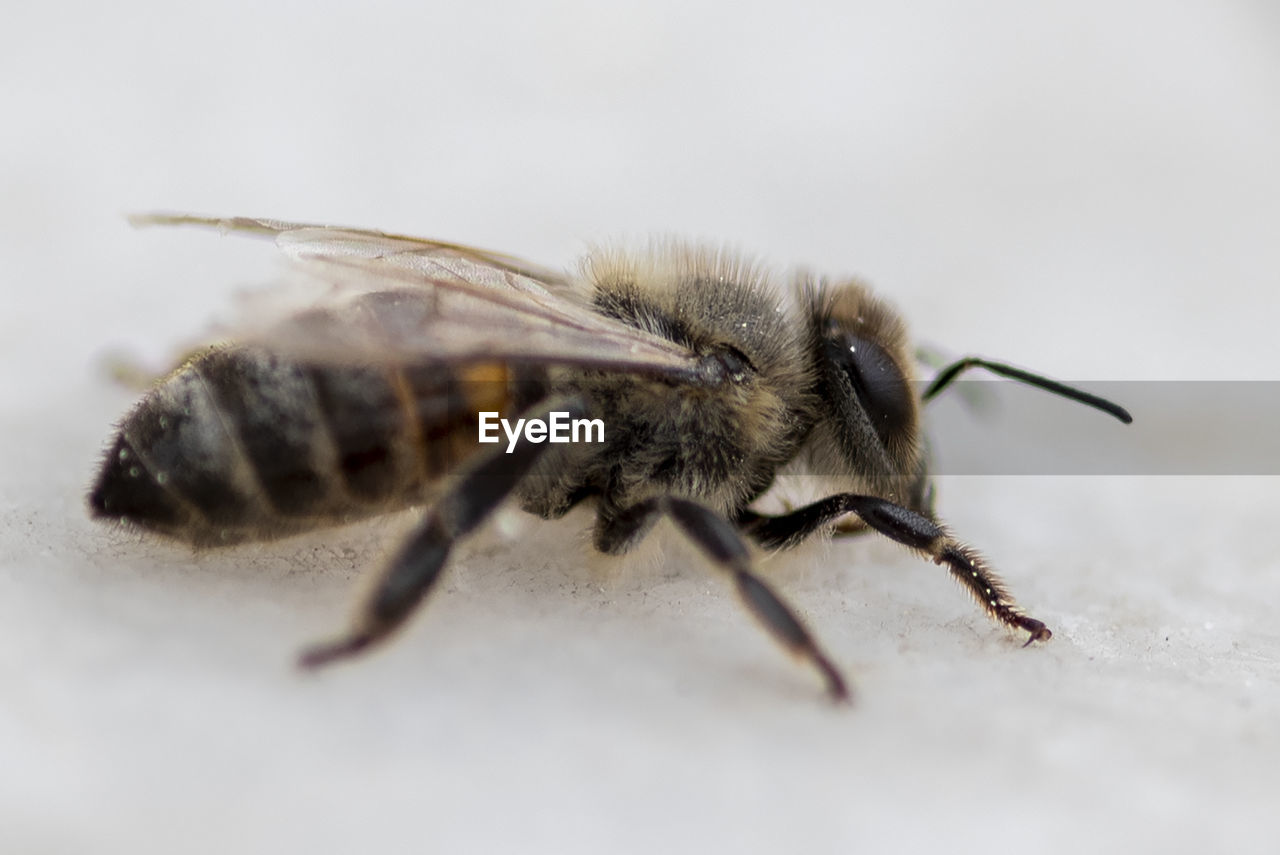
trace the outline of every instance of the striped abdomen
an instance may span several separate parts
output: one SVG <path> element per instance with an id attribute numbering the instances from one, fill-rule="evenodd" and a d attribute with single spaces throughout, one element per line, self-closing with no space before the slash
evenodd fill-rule
<path id="1" fill-rule="evenodd" d="M 388 367 L 299 365 L 254 349 L 235 347 L 208 352 L 187 363 L 148 394 L 122 424 L 89 498 L 97 516 L 123 519 L 200 546 L 268 539 L 420 503 L 429 484 L 450 471 L 477 449 L 477 410 L 507 411 L 511 385 L 504 365 L 483 365 L 454 369 L 439 365 Z"/>

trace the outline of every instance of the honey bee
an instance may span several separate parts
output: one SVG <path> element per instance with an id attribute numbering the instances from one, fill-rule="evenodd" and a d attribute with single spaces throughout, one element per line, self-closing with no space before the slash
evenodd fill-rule
<path id="1" fill-rule="evenodd" d="M 833 699 L 849 698 L 848 682 L 794 610 L 754 569 L 750 541 L 767 550 L 790 547 L 817 533 L 874 531 L 946 567 L 997 623 L 1028 634 L 1026 644 L 1049 639 L 1052 631 L 1022 610 L 982 556 L 950 534 L 936 518 L 920 427 L 921 407 L 966 369 L 979 367 L 1132 421 L 1125 409 L 1092 395 L 1002 363 L 969 357 L 947 367 L 918 395 L 907 330 L 899 314 L 858 280 L 831 281 L 798 272 L 790 288 L 780 288 L 769 273 L 724 251 L 668 242 L 639 253 L 605 250 L 588 255 L 577 274 L 560 274 L 495 252 L 381 232 L 253 219 L 161 214 L 136 218 L 142 224 L 190 224 L 267 237 L 333 287 L 328 301 L 189 359 L 144 396 L 116 433 L 88 497 L 91 513 L 204 547 L 274 538 L 405 507 L 425 506 L 423 517 L 384 569 L 345 635 L 302 652 L 300 663 L 309 668 L 355 654 L 384 641 L 409 618 L 436 584 L 455 544 L 475 531 L 509 497 L 538 517 L 557 518 L 584 502 L 594 508 L 593 546 L 605 554 L 624 554 L 664 515 L 730 580 L 747 608 L 782 646 L 815 668 Z M 837 479 L 848 489 L 774 516 L 752 509 L 784 466 Z M 577 442 L 562 440 L 581 423 L 588 427 Z"/>

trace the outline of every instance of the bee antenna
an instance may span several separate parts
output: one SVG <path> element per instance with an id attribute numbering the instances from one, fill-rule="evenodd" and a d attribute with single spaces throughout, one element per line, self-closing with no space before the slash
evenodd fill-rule
<path id="1" fill-rule="evenodd" d="M 1076 401 L 1106 413 L 1126 424 L 1132 423 L 1132 416 L 1121 406 L 1102 398 L 1042 376 L 1005 364 L 974 357 L 966 357 L 955 362 L 940 371 L 923 394 L 922 400 L 927 403 L 949 385 L 963 371 L 976 367 L 984 368 L 992 373 L 1036 387 L 1061 397 Z"/>

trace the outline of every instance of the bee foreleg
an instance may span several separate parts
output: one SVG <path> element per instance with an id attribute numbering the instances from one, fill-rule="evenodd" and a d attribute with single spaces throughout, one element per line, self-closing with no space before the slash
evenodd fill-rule
<path id="1" fill-rule="evenodd" d="M 790 546 L 814 530 L 845 514 L 853 513 L 874 530 L 930 558 L 939 565 L 946 565 L 953 576 L 963 584 L 992 618 L 1008 626 L 1026 631 L 1031 635 L 1027 642 L 1048 640 L 1052 634 L 1043 623 L 1024 614 L 999 578 L 977 551 L 954 538 L 941 525 L 914 511 L 878 497 L 854 494 L 836 494 L 780 517 L 759 517 L 749 521 L 745 529 L 754 539 L 768 547 Z"/>
<path id="2" fill-rule="evenodd" d="M 837 521 L 832 528 L 832 537 L 851 537 L 867 533 L 871 530 L 862 520 L 855 518 L 849 518 Z"/>
<path id="3" fill-rule="evenodd" d="M 837 506 L 830 506 L 829 500 L 821 500 L 812 504 L 778 515 L 766 515 L 748 510 L 743 511 L 735 518 L 740 530 L 765 548 L 773 550 L 792 547 L 828 526 L 832 526 L 834 536 L 851 536 L 865 533 L 871 529 L 865 521 L 857 517 L 847 517 L 848 512 Z"/>
<path id="4" fill-rule="evenodd" d="M 302 667 L 315 667 L 359 652 L 384 639 L 407 619 L 426 597 L 438 579 L 454 544 L 477 528 L 513 491 L 551 444 L 520 441 L 509 455 L 500 448 L 480 457 L 433 506 L 384 571 L 358 613 L 353 629 L 345 637 L 309 648 L 299 657 Z M 553 410 L 567 412 L 570 418 L 585 416 L 585 405 L 575 397 L 545 403 L 529 411 L 532 417 L 544 417 Z"/>
<path id="5" fill-rule="evenodd" d="M 789 605 L 750 569 L 750 554 L 746 543 L 733 525 L 711 509 L 692 501 L 665 496 L 647 500 L 608 516 L 602 515 L 598 518 L 595 536 L 597 548 L 608 553 L 620 552 L 646 532 L 662 514 L 668 515 L 691 541 L 701 549 L 714 564 L 732 575 L 739 595 L 749 609 L 778 642 L 794 654 L 810 661 L 826 680 L 828 693 L 836 700 L 847 700 L 850 694 L 842 676 Z"/>

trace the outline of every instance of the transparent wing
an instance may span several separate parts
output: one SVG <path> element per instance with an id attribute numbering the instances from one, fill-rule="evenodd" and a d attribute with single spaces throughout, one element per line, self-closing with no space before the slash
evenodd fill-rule
<path id="1" fill-rule="evenodd" d="M 509 255 L 456 244 L 371 230 L 243 217 L 220 218 L 180 213 L 160 213 L 133 215 L 129 219 L 134 226 L 171 225 L 191 225 L 216 229 L 222 232 L 270 238 L 289 256 L 297 258 L 311 256 L 371 258 L 393 267 L 429 273 L 436 264 L 456 259 L 534 279 L 550 290 L 566 290 L 569 282 L 561 272 L 529 263 Z"/>
<path id="2" fill-rule="evenodd" d="M 705 366 L 686 348 L 597 313 L 569 298 L 569 283 L 564 276 L 504 255 L 459 245 L 362 230 L 246 218 L 210 218 L 181 214 L 153 214 L 130 218 L 136 225 L 196 225 L 270 238 L 310 274 L 328 286 L 328 296 L 320 305 L 275 321 L 252 325 L 241 338 L 289 357 L 313 362 L 394 364 L 429 361 L 460 363 L 501 360 L 516 363 L 572 365 L 672 377 L 692 381 L 705 379 Z"/>

